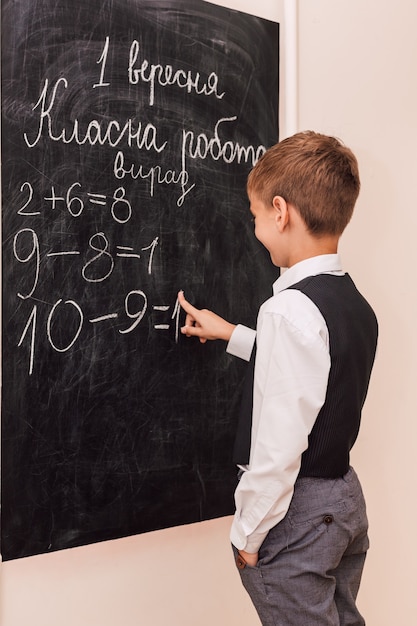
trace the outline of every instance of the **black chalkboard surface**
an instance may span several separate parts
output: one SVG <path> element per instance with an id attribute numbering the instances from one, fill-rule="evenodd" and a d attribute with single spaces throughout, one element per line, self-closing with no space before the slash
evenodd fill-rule
<path id="1" fill-rule="evenodd" d="M 245 192 L 246 175 L 263 150 L 277 140 L 278 80 L 278 24 L 196 0 L 5 0 L 2 4 L 2 120 L 3 280 L 2 443 L 2 556 L 6 560 L 231 514 L 236 473 L 230 457 L 245 364 L 227 354 L 219 341 L 203 345 L 178 333 L 184 317 L 176 302 L 179 288 L 196 306 L 209 307 L 230 320 L 254 326 L 258 306 L 269 294 L 277 272 L 254 237 Z"/>

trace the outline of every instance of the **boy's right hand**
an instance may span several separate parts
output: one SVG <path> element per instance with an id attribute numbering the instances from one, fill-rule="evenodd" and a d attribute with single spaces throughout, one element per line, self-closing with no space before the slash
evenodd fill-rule
<path id="1" fill-rule="evenodd" d="M 202 344 L 209 340 L 223 339 L 221 340 L 229 341 L 235 326 L 211 311 L 204 309 L 198 309 L 193 306 L 185 299 L 183 291 L 178 292 L 178 300 L 181 306 L 186 311 L 186 317 L 185 324 L 180 331 L 188 337 L 197 336 Z"/>

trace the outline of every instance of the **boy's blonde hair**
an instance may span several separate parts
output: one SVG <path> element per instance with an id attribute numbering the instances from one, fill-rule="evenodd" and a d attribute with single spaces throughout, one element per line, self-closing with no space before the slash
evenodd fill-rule
<path id="1" fill-rule="evenodd" d="M 248 196 L 255 194 L 266 206 L 271 206 L 274 196 L 280 196 L 296 207 L 311 233 L 318 235 L 327 234 L 337 235 L 341 234 L 350 220 L 360 188 L 358 165 L 356 158 L 350 149 L 343 145 L 338 139 L 311 131 L 298 133 L 276 144 L 262 156 L 249 174 L 247 185 Z"/>

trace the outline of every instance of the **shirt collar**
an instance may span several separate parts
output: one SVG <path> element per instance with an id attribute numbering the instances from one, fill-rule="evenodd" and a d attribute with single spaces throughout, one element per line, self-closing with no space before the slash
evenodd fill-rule
<path id="1" fill-rule="evenodd" d="M 273 293 L 276 294 L 285 289 L 293 285 L 307 277 L 317 275 L 323 273 L 328 273 L 343 274 L 341 259 L 339 254 L 327 254 L 309 258 L 294 265 L 283 273 L 280 276 L 275 282 L 273 286 Z"/>

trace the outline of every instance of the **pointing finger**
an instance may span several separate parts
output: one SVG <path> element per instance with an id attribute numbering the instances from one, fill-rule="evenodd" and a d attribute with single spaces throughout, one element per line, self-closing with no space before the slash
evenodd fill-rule
<path id="1" fill-rule="evenodd" d="M 178 300 L 181 306 L 186 312 L 188 314 L 192 316 L 194 321 L 195 320 L 199 310 L 186 300 L 184 296 L 184 292 L 183 291 L 179 291 L 178 296 Z"/>

